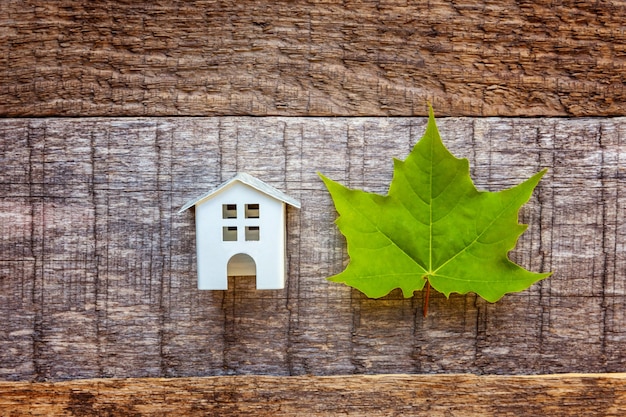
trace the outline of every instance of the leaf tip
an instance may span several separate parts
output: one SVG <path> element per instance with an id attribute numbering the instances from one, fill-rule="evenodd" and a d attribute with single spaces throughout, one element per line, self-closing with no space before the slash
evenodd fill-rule
<path id="1" fill-rule="evenodd" d="M 339 191 L 348 188 L 337 182 L 325 176 L 320 172 L 317 172 L 317 173 L 324 183 L 328 191 L 329 191 L 332 197 L 335 193 Z"/>
<path id="2" fill-rule="evenodd" d="M 428 120 L 425 133 L 424 132 L 424 137 L 429 136 L 437 137 L 438 141 L 441 141 L 438 130 L 437 125 L 435 118 L 434 111 L 432 106 L 429 101 L 428 105 L 429 111 Z"/>
<path id="3" fill-rule="evenodd" d="M 429 101 L 427 101 L 428 109 L 429 109 L 428 114 L 429 112 L 429 118 L 433 118 L 434 120 L 434 112 L 432 104 L 429 99 Z"/>
<path id="4" fill-rule="evenodd" d="M 319 171 L 317 171 L 317 174 L 324 183 L 329 190 L 330 192 L 330 187 L 335 183 L 334 181 L 327 177 Z"/>
<path id="5" fill-rule="evenodd" d="M 338 279 L 339 274 L 338 274 L 326 278 L 327 281 L 331 282 L 344 283 L 339 277 Z"/>

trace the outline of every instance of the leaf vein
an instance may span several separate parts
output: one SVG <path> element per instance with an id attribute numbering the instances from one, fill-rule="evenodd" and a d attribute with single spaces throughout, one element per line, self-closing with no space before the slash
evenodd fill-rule
<path id="1" fill-rule="evenodd" d="M 494 216 L 490 222 L 470 243 L 437 268 L 433 273 L 436 273 L 444 267 L 449 263 L 466 251 L 471 247 L 477 243 L 487 245 L 484 243 L 478 241 L 493 225 L 496 221 L 501 218 L 504 212 L 510 209 L 510 207 L 515 205 L 515 199 L 511 198 L 509 202 Z"/>

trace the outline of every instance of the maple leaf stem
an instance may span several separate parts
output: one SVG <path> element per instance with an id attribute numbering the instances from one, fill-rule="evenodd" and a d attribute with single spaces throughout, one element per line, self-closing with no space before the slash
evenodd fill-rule
<path id="1" fill-rule="evenodd" d="M 427 280 L 426 287 L 424 303 L 423 308 L 423 317 L 426 317 L 428 313 L 429 298 L 430 294 L 430 290 L 431 286 L 429 280 Z"/>

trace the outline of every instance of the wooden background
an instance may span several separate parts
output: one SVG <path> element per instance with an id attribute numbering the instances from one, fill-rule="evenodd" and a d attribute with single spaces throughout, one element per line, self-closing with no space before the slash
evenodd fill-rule
<path id="1" fill-rule="evenodd" d="M 257 374 L 279 376 L 374 374 L 543 374 L 569 372 L 622 372 L 626 365 L 625 134 L 626 3 L 561 1 L 355 2 L 245 2 L 27 1 L 0 0 L 0 315 L 0 379 L 35 381 L 99 378 L 217 376 Z M 427 99 L 433 103 L 444 141 L 456 155 L 469 158 L 476 185 L 492 191 L 511 186 L 546 166 L 549 170 L 520 216 L 530 226 L 510 257 L 533 271 L 555 271 L 551 278 L 491 305 L 471 295 L 433 296 L 428 318 L 421 317 L 422 293 L 405 300 L 397 290 L 381 300 L 370 300 L 350 288 L 324 281 L 346 263 L 345 242 L 333 224 L 336 214 L 316 170 L 353 187 L 384 193 L 392 176 L 392 157 L 404 158 L 424 131 Z M 289 276 L 285 291 L 255 291 L 251 278 L 237 277 L 226 292 L 196 291 L 194 213 L 175 214 L 183 203 L 237 173 L 244 170 L 303 201 L 302 210 L 288 210 Z M 568 392 L 554 389 L 543 401 L 561 404 Z M 595 399 L 607 395 L 595 383 Z M 618 378 L 605 380 L 611 387 L 623 381 Z"/>
<path id="2" fill-rule="evenodd" d="M 626 398 L 626 374 L 514 376 L 479 376 L 465 375 L 372 375 L 315 377 L 311 376 L 289 377 L 247 376 L 159 379 L 161 378 L 80 380 L 52 383 L 0 382 L 0 412 L 13 416 L 160 416 L 167 415 L 236 417 L 241 416 L 298 416 L 329 417 L 344 415 L 364 417 L 372 416 L 431 416 L 435 417 L 494 416 L 543 416 L 547 415 L 623 417 Z"/>
<path id="3" fill-rule="evenodd" d="M 211 115 L 376 116 L 426 114 L 424 102 L 429 98 L 440 115 L 495 116 L 601 116 L 624 115 L 626 46 L 625 1 L 531 0 L 482 0 L 280 1 L 156 1 L 106 0 L 88 3 L 78 0 L 1 0 L 0 13 L 0 114 L 15 116 L 128 116 Z"/>
<path id="4" fill-rule="evenodd" d="M 508 295 L 497 304 L 488 304 L 472 295 L 432 298 L 429 317 L 422 318 L 422 294 L 404 300 L 399 290 L 380 300 L 370 300 L 351 288 L 324 280 L 340 270 L 346 260 L 345 243 L 333 222 L 336 214 L 317 170 L 352 187 L 385 193 L 392 174 L 392 156 L 405 157 L 424 131 L 426 118 L 280 118 L 221 117 L 217 118 L 73 119 L 0 119 L 2 151 L 2 291 L 3 337 L 0 348 L 1 375 L 8 379 L 60 379 L 86 377 L 188 376 L 259 373 L 278 375 L 377 373 L 532 373 L 621 371 L 626 360 L 624 214 L 624 143 L 626 119 L 486 119 L 448 118 L 438 121 L 443 138 L 453 153 L 469 158 L 478 187 L 494 190 L 515 185 L 544 167 L 550 168 L 520 217 L 531 225 L 511 257 L 532 271 L 554 271 L 554 276 L 522 293 Z M 231 177 L 236 171 L 247 171 L 301 200 L 302 210 L 288 210 L 288 283 L 283 291 L 255 291 L 253 279 L 232 279 L 230 291 L 197 291 L 193 211 L 175 213 L 187 200 Z"/>

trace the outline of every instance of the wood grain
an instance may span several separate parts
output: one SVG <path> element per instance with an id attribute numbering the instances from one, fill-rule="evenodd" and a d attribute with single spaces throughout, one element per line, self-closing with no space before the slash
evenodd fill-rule
<path id="1" fill-rule="evenodd" d="M 15 416 L 154 416 L 173 415 L 200 416 L 212 415 L 227 416 L 335 416 L 339 415 L 360 416 L 425 416 L 442 417 L 461 416 L 465 417 L 504 416 L 543 416 L 547 415 L 621 417 L 626 411 L 626 375 L 620 374 L 521 376 L 478 376 L 466 375 L 396 375 L 317 377 L 277 377 L 255 376 L 160 379 L 103 379 L 48 383 L 0 383 L 0 414 Z"/>
<path id="2" fill-rule="evenodd" d="M 539 374 L 573 372 L 621 372 L 626 367 L 626 256 L 624 143 L 626 118 L 555 119 L 441 118 L 438 122 L 444 141 L 455 155 L 470 158 L 471 173 L 480 189 L 498 190 L 518 183 L 544 167 L 550 168 L 519 219 L 531 225 L 510 257 L 532 271 L 555 271 L 553 276 L 523 292 L 509 295 L 492 305 L 472 295 L 431 295 L 429 316 L 422 318 L 422 293 L 405 300 L 398 290 L 379 300 L 370 299 L 344 285 L 328 282 L 324 278 L 341 271 L 346 260 L 345 241 L 333 223 L 336 213 L 317 171 L 351 186 L 385 194 L 392 175 L 392 157 L 404 158 L 423 133 L 426 118 L 344 118 L 223 117 L 217 118 L 176 118 L 0 119 L 0 317 L 0 380 L 58 380 L 84 378 L 172 377 L 259 374 L 276 376 L 409 373 Z M 186 201 L 240 172 L 247 172 L 301 200 L 302 210 L 288 210 L 288 278 L 285 290 L 256 292 L 252 277 L 231 278 L 229 291 L 197 291 L 196 284 L 194 212 L 175 213 Z"/>
<path id="3" fill-rule="evenodd" d="M 204 116 L 227 115 L 344 116 L 426 115 L 426 101 L 431 100 L 441 115 L 465 116 L 608 116 L 625 114 L 626 5 L 623 1 L 557 1 L 538 0 L 482 2 L 477 0 L 412 2 L 401 0 L 371 1 L 313 1 L 265 2 L 230 0 L 168 1 L 101 1 L 88 3 L 76 0 L 1 0 L 0 5 L 0 116 Z"/>

